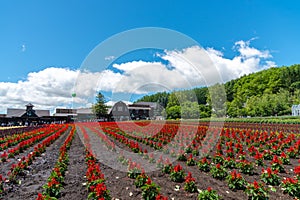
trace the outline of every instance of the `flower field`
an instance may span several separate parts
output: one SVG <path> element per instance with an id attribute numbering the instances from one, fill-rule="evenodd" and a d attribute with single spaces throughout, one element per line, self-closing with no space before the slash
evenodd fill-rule
<path id="1" fill-rule="evenodd" d="M 60 125 L 50 125 L 16 132 L 9 130 L 2 132 L 0 139 L 0 199 L 147 199 L 151 200 L 170 199 L 300 199 L 300 126 L 296 124 L 283 124 L 235 122 L 180 122 L 140 121 L 138 122 L 117 122 L 83 123 Z"/>

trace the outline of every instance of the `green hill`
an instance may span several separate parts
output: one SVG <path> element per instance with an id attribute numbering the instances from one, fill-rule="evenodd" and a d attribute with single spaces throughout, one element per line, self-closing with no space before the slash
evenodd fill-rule
<path id="1" fill-rule="evenodd" d="M 222 84 L 218 84 L 209 87 L 195 88 L 190 90 L 176 91 L 169 93 L 164 92 L 142 97 L 139 101 L 159 102 L 165 109 L 164 114 L 169 118 L 197 118 L 197 114 L 201 117 L 209 117 L 211 114 L 219 116 L 226 114 L 231 117 L 246 116 L 274 116 L 287 115 L 291 114 L 291 108 L 292 104 L 300 104 L 300 66 L 299 64 L 288 67 L 285 66 L 281 67 L 271 68 L 247 75 L 245 75 L 237 79 Z M 210 98 L 215 98 L 214 94 L 219 92 L 212 92 L 220 88 L 225 88 L 226 96 L 222 102 L 222 105 L 212 105 Z M 222 108 L 223 110 L 217 110 Z"/>

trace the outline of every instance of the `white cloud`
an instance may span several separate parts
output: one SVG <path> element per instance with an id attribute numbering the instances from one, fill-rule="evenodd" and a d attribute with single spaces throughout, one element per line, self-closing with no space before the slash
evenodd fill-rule
<path id="1" fill-rule="evenodd" d="M 115 59 L 115 56 L 107 56 L 103 59 L 109 61 Z"/>
<path id="2" fill-rule="evenodd" d="M 0 100 L 0 111 L 3 112 L 5 111 L 7 107 L 18 108 L 24 108 L 26 103 L 30 102 L 34 104 L 37 108 L 45 108 L 50 109 L 56 106 L 69 104 L 71 101 L 71 92 L 74 84 L 74 80 L 76 79 L 78 72 L 67 69 L 61 68 L 55 68 L 51 67 L 38 72 L 32 72 L 28 74 L 26 80 L 15 83 L 7 82 L 0 82 L 0 89 L 1 93 Z"/>
<path id="3" fill-rule="evenodd" d="M 247 40 L 249 41 L 239 41 L 235 43 L 234 49 L 235 49 L 239 52 L 241 57 L 246 59 L 249 58 L 253 57 L 264 58 L 268 58 L 272 57 L 269 52 L 269 51 L 266 50 L 264 51 L 259 50 L 252 47 L 250 47 L 250 41 L 252 40 Z"/>
<path id="4" fill-rule="evenodd" d="M 248 41 L 240 41 L 236 42 L 233 48 L 237 50 L 238 54 L 234 58 L 230 59 L 224 57 L 222 52 L 215 50 L 211 48 L 207 48 L 206 50 L 209 55 L 220 73 L 222 77 L 223 81 L 226 81 L 240 77 L 247 74 L 255 72 L 272 67 L 276 67 L 275 62 L 266 59 L 272 58 L 272 56 L 268 50 L 260 50 L 250 46 L 251 39 Z"/>
<path id="5" fill-rule="evenodd" d="M 170 70 L 163 64 L 159 62 L 152 62 L 136 61 L 132 61 L 134 62 L 129 62 L 121 64 L 114 64 L 113 67 L 120 70 L 125 72 L 117 78 L 121 78 L 117 81 L 110 81 L 113 92 L 126 92 L 138 94 L 145 93 L 149 92 L 149 88 L 154 89 L 154 91 L 161 91 L 163 87 L 164 89 L 171 90 L 177 88 L 190 87 L 189 82 L 187 82 L 182 74 L 180 70 Z M 103 80 L 100 82 L 105 82 L 111 78 L 107 77 L 103 77 Z M 101 86 L 100 87 L 101 89 L 105 89 Z M 112 80 L 116 80 L 114 77 Z"/>
<path id="6" fill-rule="evenodd" d="M 111 71 L 110 75 L 103 77 L 103 83 L 111 83 L 105 87 L 101 84 L 100 89 L 110 89 L 116 92 L 145 93 L 151 90 L 147 90 L 160 87 L 152 87 L 149 85 L 161 85 L 163 88 L 171 90 L 179 88 L 188 88 L 201 85 L 210 85 L 219 82 L 225 82 L 229 80 L 237 78 L 243 75 L 251 73 L 264 69 L 276 66 L 275 62 L 267 59 L 273 58 L 268 50 L 261 50 L 251 47 L 251 41 L 256 38 L 247 41 L 239 41 L 235 43 L 233 48 L 237 51 L 237 55 L 231 59 L 224 57 L 223 53 L 213 48 L 208 48 L 204 49 L 197 46 L 190 47 L 182 50 L 165 51 L 165 54 L 156 54 L 163 59 L 168 61 L 170 66 L 167 66 L 159 62 L 134 61 L 120 64 L 114 64 L 113 67 L 122 71 L 125 73 L 115 73 Z"/>
<path id="7" fill-rule="evenodd" d="M 24 43 L 21 48 L 21 51 L 24 52 L 26 51 L 26 47 Z"/>
<path id="8" fill-rule="evenodd" d="M 70 106 L 72 102 L 71 94 L 75 92 L 77 97 L 73 98 L 75 104 L 88 105 L 94 101 L 94 96 L 98 90 L 107 91 L 112 91 L 113 93 L 124 92 L 132 94 L 137 94 L 146 93 L 150 91 L 155 92 L 165 90 L 171 90 L 183 88 L 189 88 L 201 85 L 209 85 L 220 81 L 224 82 L 238 77 L 264 69 L 277 66 L 271 59 L 272 57 L 269 51 L 265 50 L 260 50 L 250 46 L 251 41 L 240 41 L 236 42 L 233 48 L 237 51 L 237 55 L 230 59 L 225 57 L 223 53 L 213 48 L 208 48 L 204 49 L 196 46 L 180 50 L 167 51 L 159 57 L 169 62 L 168 66 L 160 62 L 146 62 L 141 60 L 118 64 L 113 64 L 113 68 L 123 71 L 119 72 L 108 69 L 101 72 L 94 72 L 84 71 L 79 73 L 79 70 L 72 70 L 65 68 L 56 68 L 52 67 L 36 72 L 29 73 L 26 78 L 15 83 L 7 82 L 0 82 L 0 112 L 5 112 L 7 107 L 22 108 L 29 102 L 33 103 L 38 108 L 43 108 L 52 109 L 58 106 Z"/>

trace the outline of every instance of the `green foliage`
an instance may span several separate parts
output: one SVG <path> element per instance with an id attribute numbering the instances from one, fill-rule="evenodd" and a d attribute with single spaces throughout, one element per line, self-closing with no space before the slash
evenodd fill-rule
<path id="1" fill-rule="evenodd" d="M 179 105 L 175 105 L 177 106 L 168 107 L 166 111 L 166 112 L 168 119 L 180 119 L 181 117 L 181 107 Z"/>
<path id="2" fill-rule="evenodd" d="M 227 102 L 228 107 L 227 114 L 232 117 L 243 116 L 277 116 L 291 114 L 291 105 L 300 103 L 298 94 L 300 94 L 298 91 L 300 86 L 300 65 L 294 65 L 289 67 L 272 68 L 248 75 L 227 83 L 225 85 L 227 97 L 228 103 Z"/>
<path id="3" fill-rule="evenodd" d="M 252 183 L 248 183 L 247 188 L 246 187 L 245 193 L 248 195 L 249 199 L 254 200 L 265 200 L 269 198 L 269 196 L 267 188 L 264 187 L 264 185 L 255 181 Z"/>
<path id="4" fill-rule="evenodd" d="M 156 102 L 160 104 L 163 108 L 166 108 L 168 103 L 169 93 L 165 92 L 158 92 L 158 93 L 151 95 L 147 95 L 136 101 L 139 102 Z"/>
<path id="5" fill-rule="evenodd" d="M 212 115 L 217 117 L 221 117 L 225 116 L 226 112 L 226 94 L 224 85 L 219 83 L 209 87 L 209 92 L 207 98 L 208 104 L 211 105 L 212 109 Z"/>
<path id="6" fill-rule="evenodd" d="M 195 182 L 195 178 L 193 178 L 191 172 L 188 172 L 188 174 L 185 178 L 184 190 L 189 192 L 192 193 L 197 191 L 197 187 Z"/>
<path id="7" fill-rule="evenodd" d="M 155 200 L 157 195 L 158 195 L 160 191 L 160 187 L 158 186 L 148 178 L 148 182 L 147 180 L 146 184 L 141 187 L 142 191 L 142 195 L 143 199 L 148 200 Z"/>
<path id="8" fill-rule="evenodd" d="M 200 171 L 206 172 L 210 171 L 210 162 L 208 161 L 206 157 L 202 158 L 202 159 L 198 161 L 197 165 Z"/>
<path id="9" fill-rule="evenodd" d="M 170 164 L 165 164 L 163 167 L 162 172 L 168 174 L 170 174 L 173 169 L 173 166 Z"/>
<path id="10" fill-rule="evenodd" d="M 198 119 L 199 117 L 200 109 L 199 111 L 199 106 L 197 102 L 193 102 L 187 101 L 183 103 L 182 102 L 181 109 L 181 117 L 184 119 Z"/>
<path id="11" fill-rule="evenodd" d="M 276 186 L 278 186 L 280 183 L 280 177 L 278 175 L 278 171 L 274 171 L 269 168 L 267 168 L 267 170 L 262 169 L 261 180 L 265 183 L 269 185 Z"/>
<path id="12" fill-rule="evenodd" d="M 298 180 L 291 178 L 285 178 L 280 185 L 282 188 L 284 192 L 284 193 L 288 193 L 290 196 L 300 198 L 300 182 Z"/>
<path id="13" fill-rule="evenodd" d="M 253 163 L 245 160 L 242 161 L 237 164 L 240 170 L 243 174 L 253 175 L 254 171 L 254 168 Z"/>
<path id="14" fill-rule="evenodd" d="M 105 102 L 104 95 L 100 92 L 99 92 L 96 97 L 96 102 L 97 103 L 93 104 L 92 109 L 94 114 L 99 118 L 105 116 L 107 113 L 107 105 L 106 107 Z"/>
<path id="15" fill-rule="evenodd" d="M 137 176 L 135 181 L 134 183 L 137 188 L 139 188 L 145 185 L 149 177 L 144 173 L 141 174 Z"/>
<path id="16" fill-rule="evenodd" d="M 200 191 L 198 196 L 198 200 L 219 200 L 220 198 L 220 197 L 214 189 L 213 191 L 210 187 L 206 190 Z"/>
<path id="17" fill-rule="evenodd" d="M 174 182 L 183 182 L 184 180 L 185 174 L 181 166 L 178 163 L 178 166 L 177 164 L 171 172 L 170 175 L 170 179 Z"/>
<path id="18" fill-rule="evenodd" d="M 245 187 L 247 184 L 246 180 L 240 175 L 242 174 L 237 173 L 235 170 L 231 172 L 226 178 L 226 180 L 230 189 L 233 190 L 243 190 L 247 187 Z"/>
<path id="19" fill-rule="evenodd" d="M 213 178 L 219 179 L 221 180 L 225 178 L 228 174 L 226 170 L 222 165 L 218 164 L 217 165 L 212 167 L 210 171 L 210 174 L 211 172 Z"/>

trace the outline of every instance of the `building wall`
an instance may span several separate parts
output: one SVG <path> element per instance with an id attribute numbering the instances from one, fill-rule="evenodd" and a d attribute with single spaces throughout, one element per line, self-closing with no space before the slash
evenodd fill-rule
<path id="1" fill-rule="evenodd" d="M 300 116 L 300 104 L 298 105 L 293 105 L 292 108 L 292 116 Z"/>

